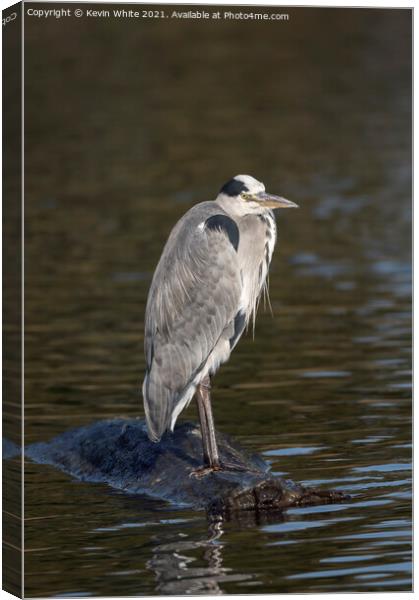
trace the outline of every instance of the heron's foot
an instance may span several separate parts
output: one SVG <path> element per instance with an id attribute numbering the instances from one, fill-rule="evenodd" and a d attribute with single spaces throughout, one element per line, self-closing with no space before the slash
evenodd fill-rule
<path id="1" fill-rule="evenodd" d="M 219 465 L 209 466 L 203 466 L 198 468 L 194 470 L 190 473 L 190 477 L 201 478 L 214 472 L 230 471 L 247 472 L 253 472 L 253 470 L 243 465 L 223 461 Z"/>
<path id="2" fill-rule="evenodd" d="M 203 466 L 193 470 L 190 474 L 189 477 L 194 477 L 199 479 L 210 474 L 214 472 L 222 471 L 223 470 L 222 466 L 218 465 L 213 465 L 215 466 Z"/>

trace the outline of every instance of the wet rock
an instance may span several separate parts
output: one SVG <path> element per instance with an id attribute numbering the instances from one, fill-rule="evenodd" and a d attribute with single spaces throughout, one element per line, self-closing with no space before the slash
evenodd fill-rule
<path id="1" fill-rule="evenodd" d="M 32 444 L 25 449 L 25 456 L 36 462 L 52 465 L 82 481 L 104 483 L 129 493 L 142 494 L 167 500 L 173 503 L 207 509 L 211 513 L 221 513 L 230 514 L 243 511 L 276 511 L 292 506 L 337 502 L 346 500 L 347 496 L 339 492 L 309 488 L 272 476 L 269 472 L 269 465 L 258 456 L 249 453 L 224 434 L 216 433 L 222 463 L 229 465 L 229 469 L 202 474 L 199 470 L 202 465 L 202 449 L 200 429 L 196 424 L 186 423 L 178 425 L 173 433 L 167 433 L 157 445 L 148 440 L 144 421 L 137 419 L 114 419 L 99 422 L 66 432 L 45 443 Z"/>

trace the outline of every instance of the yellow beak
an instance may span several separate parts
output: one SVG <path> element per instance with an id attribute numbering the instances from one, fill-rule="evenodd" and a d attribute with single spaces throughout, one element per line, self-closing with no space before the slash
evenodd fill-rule
<path id="1" fill-rule="evenodd" d="M 267 192 L 261 192 L 253 195 L 249 200 L 253 200 L 262 206 L 273 209 L 280 208 L 298 208 L 298 205 L 295 203 L 282 197 L 266 193 Z"/>

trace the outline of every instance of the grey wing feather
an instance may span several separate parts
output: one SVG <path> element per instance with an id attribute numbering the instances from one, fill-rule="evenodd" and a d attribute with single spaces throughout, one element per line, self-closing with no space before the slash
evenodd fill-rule
<path id="1" fill-rule="evenodd" d="M 242 286 L 237 254 L 229 236 L 222 227 L 208 227 L 204 225 L 207 219 L 220 212 L 220 207 L 215 208 L 212 203 L 204 203 L 192 209 L 179 221 L 170 235 L 154 275 L 147 302 L 145 332 L 145 347 L 147 371 L 143 387 L 144 403 L 149 434 L 152 440 L 158 440 L 170 424 L 172 414 L 196 375 L 204 366 L 208 358 L 221 336 L 230 328 L 234 333 L 234 318 L 238 310 Z"/>

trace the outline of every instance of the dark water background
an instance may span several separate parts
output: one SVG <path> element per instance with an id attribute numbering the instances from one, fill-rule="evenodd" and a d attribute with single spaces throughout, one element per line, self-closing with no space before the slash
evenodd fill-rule
<path id="1" fill-rule="evenodd" d="M 279 240 L 270 275 L 273 314 L 260 310 L 254 342 L 248 334 L 214 380 L 214 408 L 217 427 L 271 460 L 273 471 L 301 482 L 349 491 L 353 501 L 340 505 L 289 510 L 281 519 L 208 523 L 205 514 L 71 480 L 53 468 L 27 463 L 25 485 L 25 591 L 28 596 L 57 596 L 410 590 L 411 513 L 410 494 L 411 438 L 411 24 L 408 10 L 292 9 L 289 22 L 213 22 L 94 19 L 26 19 L 25 375 L 25 442 L 45 440 L 69 428 L 107 417 L 143 415 L 139 387 L 143 374 L 143 317 L 150 278 L 172 224 L 194 203 L 213 198 L 223 182 L 238 173 L 249 173 L 266 182 L 267 189 L 299 202 L 301 209 L 278 214 Z M 196 420 L 194 405 L 182 417 Z"/>

